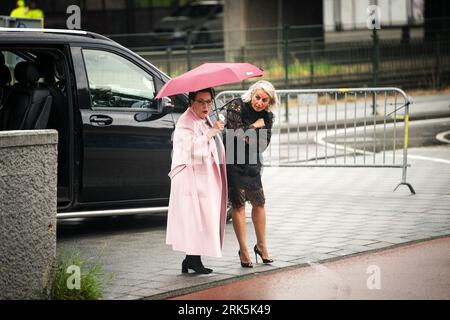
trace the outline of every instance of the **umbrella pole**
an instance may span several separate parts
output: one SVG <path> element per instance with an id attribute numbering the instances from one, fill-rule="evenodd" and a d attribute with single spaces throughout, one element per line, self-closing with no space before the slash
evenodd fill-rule
<path id="1" fill-rule="evenodd" d="M 215 98 L 213 99 L 214 109 L 216 113 L 216 119 L 217 119 L 216 121 L 220 120 L 219 119 L 219 113 L 217 109 Z"/>

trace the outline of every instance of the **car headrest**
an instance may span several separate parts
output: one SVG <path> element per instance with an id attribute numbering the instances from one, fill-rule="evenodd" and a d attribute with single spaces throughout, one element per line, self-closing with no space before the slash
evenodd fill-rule
<path id="1" fill-rule="evenodd" d="M 58 80 L 64 80 L 63 62 L 60 60 L 55 60 L 53 64 L 54 71 L 55 75 Z"/>
<path id="2" fill-rule="evenodd" d="M 50 56 L 44 55 L 39 55 L 34 61 L 35 65 L 39 68 L 38 69 L 40 76 L 44 77 L 45 81 L 48 82 L 53 83 L 55 77 L 53 69 L 53 60 Z"/>
<path id="3" fill-rule="evenodd" d="M 10 84 L 11 80 L 12 80 L 11 75 L 9 68 L 5 65 L 0 65 L 0 85 L 2 85 L 2 86 Z"/>
<path id="4" fill-rule="evenodd" d="M 39 71 L 37 67 L 34 63 L 22 61 L 17 64 L 14 70 L 14 75 L 16 79 L 19 83 L 35 83 L 39 80 L 40 74 L 39 76 Z"/>

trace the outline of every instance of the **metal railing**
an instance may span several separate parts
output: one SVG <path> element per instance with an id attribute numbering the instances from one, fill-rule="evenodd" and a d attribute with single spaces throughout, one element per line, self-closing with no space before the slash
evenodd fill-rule
<path id="1" fill-rule="evenodd" d="M 280 103 L 272 109 L 275 118 L 270 145 L 263 154 L 264 166 L 297 167 L 371 167 L 402 168 L 402 180 L 394 191 L 401 185 L 406 185 L 412 194 L 416 194 L 413 188 L 406 180 L 408 163 L 407 159 L 408 147 L 409 105 L 413 102 L 402 89 L 388 87 L 384 88 L 312 89 L 276 90 Z M 221 112 L 225 112 L 227 102 L 240 96 L 244 90 L 220 92 L 216 98 L 217 109 Z"/>

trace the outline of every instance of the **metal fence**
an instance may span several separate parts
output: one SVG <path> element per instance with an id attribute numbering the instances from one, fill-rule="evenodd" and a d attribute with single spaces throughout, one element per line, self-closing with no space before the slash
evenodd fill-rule
<path id="1" fill-rule="evenodd" d="M 265 70 L 265 78 L 279 87 L 290 88 L 314 88 L 368 86 L 372 87 L 385 86 L 400 86 L 404 88 L 440 88 L 450 85 L 450 37 L 443 35 L 426 38 L 422 29 L 413 30 L 411 38 L 402 38 L 393 30 L 381 30 L 377 37 L 369 30 L 362 30 L 352 37 L 341 37 L 337 40 L 324 37 L 303 37 L 301 31 L 308 31 L 303 27 L 290 26 L 288 32 L 278 28 L 271 28 L 248 30 L 249 38 L 256 40 L 247 42 L 246 47 L 225 47 L 223 42 L 197 43 L 187 42 L 181 45 L 167 45 L 159 47 L 135 48 L 134 51 L 173 77 L 185 72 L 205 62 L 233 61 L 238 62 L 250 62 Z M 151 39 L 155 34 L 127 35 L 126 39 L 133 39 L 141 43 L 146 39 Z M 226 87 L 228 89 L 239 89 L 238 85 Z M 116 35 L 112 38 L 119 41 L 123 39 Z M 194 32 L 192 37 L 200 37 Z"/>
<path id="2" fill-rule="evenodd" d="M 270 145 L 263 154 L 264 166 L 299 167 L 359 167 L 402 168 L 402 179 L 398 186 L 407 185 L 412 194 L 416 193 L 413 188 L 406 180 L 407 170 L 409 106 L 412 100 L 399 88 L 373 88 L 319 89 L 277 90 L 280 104 L 272 109 L 275 118 Z M 221 112 L 225 112 L 227 102 L 240 96 L 244 91 L 222 91 L 216 96 L 217 109 Z"/>

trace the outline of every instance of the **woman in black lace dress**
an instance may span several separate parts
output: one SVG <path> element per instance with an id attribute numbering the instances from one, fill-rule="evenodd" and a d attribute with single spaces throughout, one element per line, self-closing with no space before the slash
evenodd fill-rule
<path id="1" fill-rule="evenodd" d="M 270 82 L 262 80 L 252 85 L 240 98 L 232 101 L 227 110 L 227 117 L 225 137 L 227 164 L 227 173 L 229 190 L 229 196 L 233 209 L 232 219 L 234 228 L 239 244 L 240 249 L 238 253 L 241 261 L 241 266 L 251 268 L 253 266 L 247 246 L 247 241 L 245 215 L 245 202 L 249 201 L 252 206 L 252 220 L 254 225 L 257 241 L 253 249 L 257 262 L 257 254 L 261 257 L 264 263 L 271 263 L 266 243 L 265 229 L 266 225 L 265 200 L 264 192 L 261 180 L 261 163 L 260 154 L 269 146 L 274 116 L 269 107 L 277 104 L 277 97 L 274 87 Z"/>

